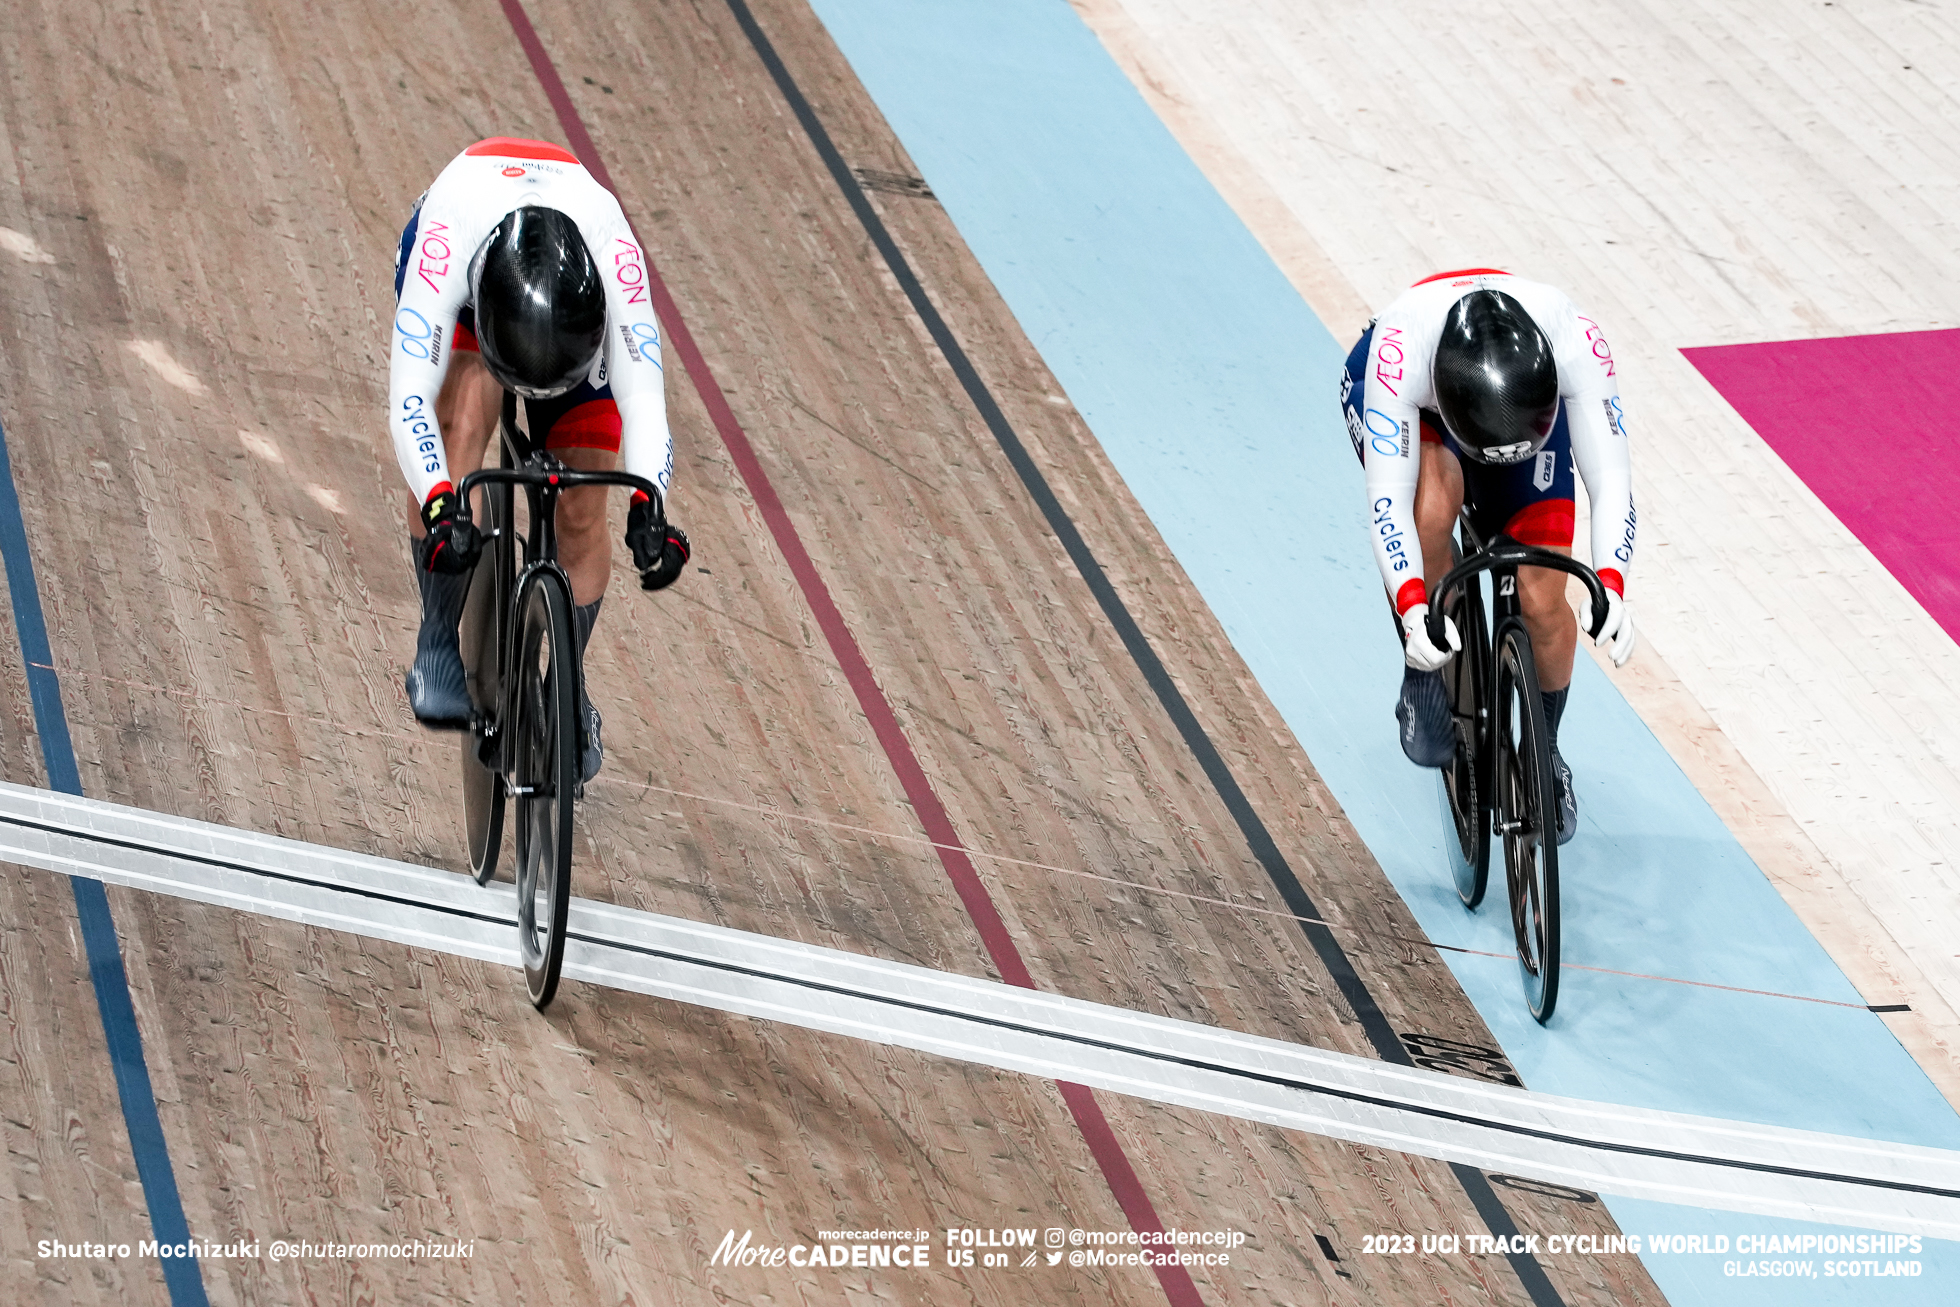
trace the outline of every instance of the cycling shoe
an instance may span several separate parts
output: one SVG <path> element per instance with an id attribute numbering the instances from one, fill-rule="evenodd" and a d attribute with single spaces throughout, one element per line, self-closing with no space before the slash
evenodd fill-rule
<path id="1" fill-rule="evenodd" d="M 597 709 L 581 693 L 581 747 L 580 770 L 581 784 L 591 781 L 602 767 L 603 759 L 603 748 L 601 740 L 602 719 Z"/>
<path id="2" fill-rule="evenodd" d="M 1406 667 L 1396 711 L 1403 751 L 1410 761 L 1421 767 L 1442 768 L 1451 764 L 1455 750 L 1455 732 L 1446 689 L 1440 672 L 1422 672 Z"/>
<path id="3" fill-rule="evenodd" d="M 471 583 L 468 574 L 436 574 L 417 568 L 422 614 L 418 631 L 416 655 L 404 682 L 413 713 L 424 726 L 449 729 L 466 729 L 470 723 L 472 709 L 458 643 L 458 620 Z"/>
<path id="4" fill-rule="evenodd" d="M 470 725 L 471 707 L 461 658 L 453 627 L 444 641 L 440 636 L 418 640 L 417 656 L 406 677 L 405 687 L 413 713 L 421 724 L 430 727 L 449 729 L 465 729 Z"/>
<path id="5" fill-rule="evenodd" d="M 1554 746 L 1551 755 L 1558 823 L 1557 828 L 1557 843 L 1564 846 L 1576 836 L 1577 819 L 1576 797 L 1573 790 L 1571 770 Z"/>

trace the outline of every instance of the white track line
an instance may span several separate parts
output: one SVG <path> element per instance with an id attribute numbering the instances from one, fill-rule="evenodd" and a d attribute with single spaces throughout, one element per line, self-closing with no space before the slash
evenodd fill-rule
<path id="1" fill-rule="evenodd" d="M 1960 1153 L 1563 1098 L 1282 1042 L 874 958 L 576 899 L 564 973 L 569 978 L 1346 1140 L 1578 1187 L 1695 1206 L 1960 1239 Z M 515 967 L 513 896 L 507 886 L 479 887 L 465 876 L 18 786 L 0 784 L 0 859 Z"/>

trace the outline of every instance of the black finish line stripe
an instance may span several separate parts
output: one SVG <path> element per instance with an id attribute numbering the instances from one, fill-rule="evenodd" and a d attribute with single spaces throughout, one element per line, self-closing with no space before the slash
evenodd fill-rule
<path id="1" fill-rule="evenodd" d="M 498 916 L 322 878 L 281 871 L 251 863 L 179 850 L 164 845 L 97 833 L 18 817 L 0 815 L 0 824 L 168 858 L 302 886 L 346 894 L 395 905 L 438 912 L 454 917 L 514 928 L 519 924 L 516 916 Z"/>
<path id="2" fill-rule="evenodd" d="M 1099 563 L 919 281 L 813 109 L 743 0 L 726 2 L 844 196 L 968 396 L 1097 601 L 1134 662 L 1235 821 L 1250 850 L 1295 917 L 1320 919 L 1321 915 Z M 1301 923 L 1303 932 L 1384 1062 L 1413 1066 L 1413 1062 L 1338 941 L 1324 924 Z M 1452 1163 L 1457 1176 L 1494 1235 L 1508 1239 L 1520 1231 L 1480 1171 Z M 1564 1307 L 1563 1300 L 1531 1254 L 1511 1253 L 1508 1258 L 1537 1307 Z"/>

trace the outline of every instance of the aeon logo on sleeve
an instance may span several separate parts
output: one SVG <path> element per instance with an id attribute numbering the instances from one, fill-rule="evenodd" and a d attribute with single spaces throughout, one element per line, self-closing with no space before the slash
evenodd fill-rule
<path id="1" fill-rule="evenodd" d="M 440 291 L 439 280 L 449 271 L 452 254 L 446 235 L 450 229 L 444 224 L 432 220 L 421 236 L 418 247 L 417 275 L 431 290 Z"/>
<path id="2" fill-rule="evenodd" d="M 1557 457 L 1556 451 L 1547 450 L 1540 453 L 1537 459 L 1533 480 L 1534 487 L 1541 491 L 1548 490 L 1552 485 L 1555 477 Z"/>
<path id="3" fill-rule="evenodd" d="M 1579 316 L 1577 320 L 1585 326 L 1585 336 L 1594 357 L 1606 371 L 1606 375 L 1610 377 L 1617 375 L 1610 347 L 1599 325 L 1591 319 Z"/>
<path id="4" fill-rule="evenodd" d="M 647 303 L 647 277 L 641 249 L 623 238 L 616 238 L 615 263 L 615 277 L 624 294 L 628 304 Z"/>
<path id="5" fill-rule="evenodd" d="M 1375 378 L 1391 395 L 1400 396 L 1396 383 L 1403 381 L 1405 352 L 1400 338 L 1402 334 L 1401 328 L 1383 328 L 1382 335 L 1375 348 L 1376 367 Z"/>

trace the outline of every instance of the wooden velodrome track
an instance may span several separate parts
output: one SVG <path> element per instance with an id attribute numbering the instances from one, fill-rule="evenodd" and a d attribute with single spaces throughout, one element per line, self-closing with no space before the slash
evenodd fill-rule
<path id="1" fill-rule="evenodd" d="M 713 376 L 667 361 L 678 453 L 673 510 L 699 550 L 683 584 L 654 599 L 616 581 L 590 659 L 609 757 L 583 808 L 577 890 L 587 896 L 974 975 L 991 960 L 697 388 L 726 396 L 1040 987 L 1354 1053 L 1373 1051 L 1351 1007 L 1272 885 L 904 299 L 724 5 L 547 3 L 530 15 Z M 458 148 L 487 135 L 566 136 L 498 4 L 109 6 L 27 0 L 0 15 L 0 226 L 31 235 L 46 258 L 0 256 L 0 404 L 84 789 L 90 796 L 391 857 L 460 869 L 456 740 L 416 729 L 398 688 L 416 623 L 395 464 L 381 422 L 393 244 L 411 201 Z M 201 1277 L 212 1302 L 1033 1301 L 1020 1271 L 762 1274 L 707 1264 L 728 1229 L 794 1242 L 830 1228 L 1130 1226 L 1108 1172 L 1055 1085 L 572 983 L 543 1017 L 499 968 L 112 889 L 138 1022 L 189 1227 L 198 1239 L 474 1240 L 467 1260 L 206 1259 Z M 1491 1039 L 1343 818 L 939 209 L 899 186 L 871 198 L 1310 893 L 1392 1028 L 1484 1047 Z M 1099 1108 L 1164 1225 L 1252 1233 L 1231 1267 L 1192 1274 L 1205 1302 L 1526 1302 L 1506 1258 L 1363 1258 L 1361 1237 L 1385 1229 L 1490 1229 L 1447 1165 L 1103 1095 Z M 0 872 L 0 1130 L 8 1142 L 0 1300 L 55 1303 L 166 1301 L 155 1260 L 39 1260 L 38 1238 L 142 1240 L 150 1231 L 65 881 L 13 867 Z M 794 0 L 763 0 L 755 12 L 852 166 L 904 178 L 914 171 L 811 13 Z M 1571 1256 L 1543 1263 L 1565 1303 L 1658 1301 L 1637 1258 Z M 5 779 L 46 782 L 13 626 L 3 623 Z M 1160 1303 L 1169 1288 L 1145 1271 L 1079 1271 L 1043 1279 L 1040 1300 Z M 1611 1233 L 1600 1205 L 1499 1189 L 1520 1228 Z"/>

